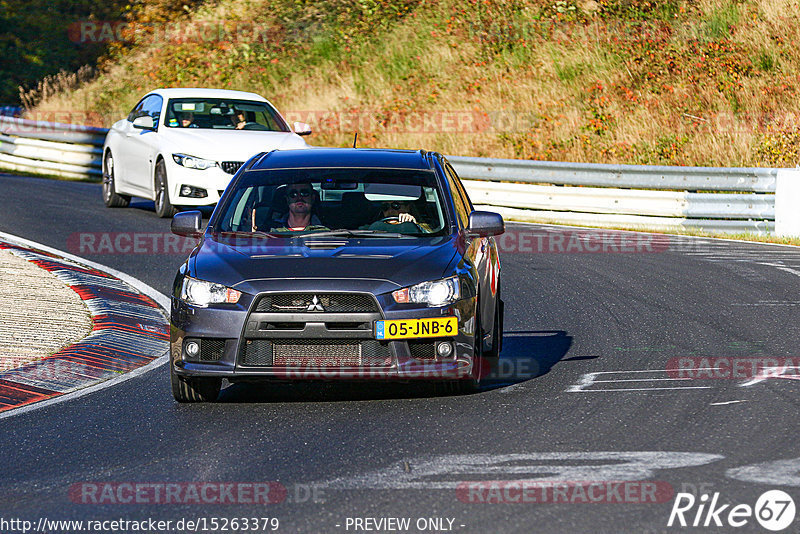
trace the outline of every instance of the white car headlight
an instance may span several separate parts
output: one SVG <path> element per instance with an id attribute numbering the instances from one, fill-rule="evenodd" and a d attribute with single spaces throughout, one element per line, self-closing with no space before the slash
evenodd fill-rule
<path id="1" fill-rule="evenodd" d="M 398 303 L 414 303 L 425 304 L 431 307 L 443 306 L 457 301 L 460 297 L 460 287 L 458 275 L 441 280 L 424 282 L 392 292 L 394 300 Z"/>
<path id="2" fill-rule="evenodd" d="M 221 303 L 237 303 L 241 296 L 241 292 L 216 283 L 185 277 L 183 281 L 181 292 L 181 300 L 194 306 L 205 307 L 210 304 Z"/>
<path id="3" fill-rule="evenodd" d="M 173 154 L 172 157 L 177 164 L 185 167 L 200 170 L 204 170 L 209 168 L 218 166 L 218 163 L 215 161 L 182 154 Z"/>

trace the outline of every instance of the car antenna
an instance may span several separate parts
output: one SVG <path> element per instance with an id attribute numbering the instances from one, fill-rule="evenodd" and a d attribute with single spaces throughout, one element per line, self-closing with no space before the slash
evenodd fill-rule
<path id="1" fill-rule="evenodd" d="M 354 140 L 353 144 L 353 148 L 357 148 L 357 146 L 358 132 L 355 132 Z"/>

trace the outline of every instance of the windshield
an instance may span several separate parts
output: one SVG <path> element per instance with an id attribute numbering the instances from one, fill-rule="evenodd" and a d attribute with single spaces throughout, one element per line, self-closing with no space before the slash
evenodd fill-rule
<path id="1" fill-rule="evenodd" d="M 210 129 L 276 131 L 285 132 L 290 131 L 285 122 L 274 108 L 265 102 L 241 100 L 202 98 L 169 99 L 164 124 L 170 128 L 189 128 Z"/>
<path id="2" fill-rule="evenodd" d="M 273 235 L 338 234 L 345 236 L 389 235 L 424 236 L 443 233 L 447 223 L 440 190 L 434 172 L 387 169 L 348 168 L 344 169 L 298 169 L 248 172 L 228 196 L 220 213 L 216 230 L 222 232 L 268 233 Z"/>

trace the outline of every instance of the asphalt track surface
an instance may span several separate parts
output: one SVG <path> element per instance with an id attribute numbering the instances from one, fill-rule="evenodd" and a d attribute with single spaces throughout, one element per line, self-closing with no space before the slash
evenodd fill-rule
<path id="1" fill-rule="evenodd" d="M 753 377 L 678 380 L 666 370 L 679 358 L 798 358 L 800 251 L 792 248 L 672 237 L 668 248 L 648 253 L 507 253 L 501 255 L 506 316 L 503 353 L 494 377 L 480 394 L 440 397 L 415 384 L 390 386 L 335 384 L 293 387 L 234 386 L 223 392 L 221 403 L 180 406 L 172 400 L 166 366 L 102 391 L 0 421 L 0 517 L 7 519 L 147 519 L 278 517 L 283 532 L 356 532 L 348 518 L 408 517 L 415 533 L 418 518 L 450 518 L 454 532 L 663 532 L 695 530 L 666 527 L 675 496 L 660 503 L 477 503 L 460 501 L 459 482 L 488 480 L 649 481 L 677 492 L 719 493 L 719 503 L 755 505 L 762 492 L 779 488 L 800 499 L 800 423 L 797 415 L 800 369 L 782 368 L 783 377 L 764 380 Z M 75 248 L 75 232 L 167 233 L 169 222 L 156 217 L 151 202 L 135 201 L 131 208 L 110 210 L 102 205 L 99 185 L 0 175 L 0 229 L 120 269 L 168 295 L 174 273 L 184 256 L 176 254 L 83 254 Z M 70 499 L 69 488 L 84 482 L 182 483 L 280 481 L 289 497 L 279 504 L 84 504 Z M 571 236 L 575 228 L 509 226 L 551 239 Z M 753 518 L 740 531 L 766 532 Z M 731 531 L 725 526 L 696 529 L 700 531 Z M 698 506 L 685 515 L 691 524 Z M 799 521 L 786 531 L 797 532 Z"/>

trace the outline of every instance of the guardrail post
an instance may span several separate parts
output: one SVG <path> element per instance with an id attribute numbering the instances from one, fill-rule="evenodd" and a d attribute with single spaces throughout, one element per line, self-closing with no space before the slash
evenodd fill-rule
<path id="1" fill-rule="evenodd" d="M 800 237 L 800 166 L 796 169 L 780 169 L 777 174 L 776 180 L 775 207 L 775 232 L 777 236 L 794 237 Z"/>

